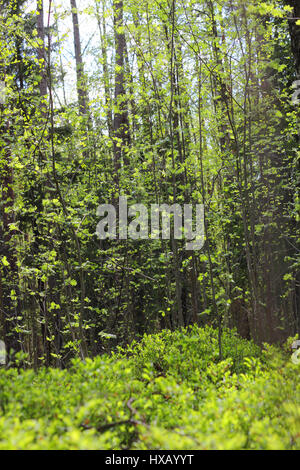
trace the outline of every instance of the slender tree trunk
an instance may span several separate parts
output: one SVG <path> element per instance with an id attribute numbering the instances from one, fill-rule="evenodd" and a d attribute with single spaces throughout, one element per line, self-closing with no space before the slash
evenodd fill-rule
<path id="1" fill-rule="evenodd" d="M 125 58 L 126 40 L 123 28 L 123 0 L 114 0 L 113 4 L 114 18 L 115 51 L 115 94 L 114 99 L 117 110 L 115 111 L 113 123 L 114 137 L 114 157 L 116 176 L 117 177 L 121 164 L 122 158 L 125 165 L 128 164 L 128 160 L 126 156 L 126 147 L 128 147 L 130 143 L 130 136 L 128 112 L 128 107 L 125 84 Z"/>
<path id="2" fill-rule="evenodd" d="M 3 150 L 1 157 L 1 164 L 2 209 L 1 213 L 3 232 L 3 237 L 1 241 L 1 253 L 5 261 L 3 270 L 4 278 L 2 284 L 2 297 L 0 307 L 2 311 L 4 339 L 7 354 L 6 359 L 7 364 L 14 365 L 15 361 L 15 354 L 22 350 L 18 321 L 20 314 L 19 307 L 20 307 L 18 294 L 19 286 L 17 259 L 17 255 L 15 250 L 14 241 L 15 230 L 11 230 L 11 224 L 15 223 L 14 204 L 15 198 L 13 186 L 13 172 L 10 161 L 11 159 L 9 147 L 9 141 L 2 137 L 4 141 L 1 146 Z M 4 136 L 10 133 L 8 121 L 2 129 Z"/>
<path id="3" fill-rule="evenodd" d="M 291 15 L 291 19 L 289 21 L 289 28 L 291 40 L 291 46 L 294 59 L 296 75 L 297 79 L 300 80 L 300 25 L 296 23 L 300 20 L 300 4 L 299 0 L 287 0 L 287 4 L 293 8 Z"/>
<path id="4" fill-rule="evenodd" d="M 76 4 L 76 0 L 70 0 L 71 4 L 72 12 L 73 32 L 74 36 L 74 44 L 76 65 L 77 83 L 77 92 L 78 96 L 79 110 L 81 115 L 86 115 L 88 108 L 88 101 L 87 86 L 84 71 L 84 66 L 82 56 L 80 36 L 79 24 L 77 8 Z"/>
<path id="5" fill-rule="evenodd" d="M 110 88 L 110 81 L 108 65 L 107 39 L 105 19 L 104 13 L 105 13 L 103 0 L 102 3 L 102 12 L 100 13 L 98 1 L 96 0 L 96 13 L 98 26 L 100 35 L 101 49 L 102 57 L 103 77 L 104 89 L 105 101 L 107 120 L 107 125 L 109 136 L 112 137 L 113 124 L 112 109 L 111 95 Z M 102 21 L 100 20 L 102 15 Z"/>
<path id="6" fill-rule="evenodd" d="M 37 19 L 37 27 L 38 37 L 40 41 L 40 45 L 38 48 L 37 53 L 40 67 L 40 71 L 41 77 L 39 83 L 39 91 L 41 99 L 47 95 L 47 86 L 46 65 L 45 42 L 44 18 L 44 11 L 43 0 L 38 0 L 37 5 L 37 10 L 38 14 Z"/>
<path id="7" fill-rule="evenodd" d="M 0 183 L 2 190 L 1 224 L 0 227 L 0 252 L 5 262 L 3 263 L 3 277 L 0 281 L 0 318 L 2 321 L 1 330 L 3 331 L 6 350 L 6 363 L 10 365 L 15 365 L 15 354 L 22 350 L 22 346 L 19 329 L 18 318 L 20 317 L 19 284 L 17 260 L 17 254 L 15 249 L 14 240 L 15 230 L 12 230 L 11 224 L 15 223 L 15 215 L 14 208 L 15 198 L 13 184 L 13 170 L 11 165 L 10 142 L 10 124 L 4 112 L 6 104 L 0 102 Z M 5 83 L 6 70 L 4 65 L 0 62 L 0 80 Z M 0 2 L 0 15 L 2 12 L 2 2 Z"/>

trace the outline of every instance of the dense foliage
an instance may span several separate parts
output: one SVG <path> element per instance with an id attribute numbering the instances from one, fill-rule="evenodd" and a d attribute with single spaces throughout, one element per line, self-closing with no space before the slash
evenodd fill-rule
<path id="1" fill-rule="evenodd" d="M 0 449 L 300 449 L 300 427 L 299 364 L 291 362 L 291 339 L 300 334 L 300 0 L 0 0 Z M 185 244 L 194 230 L 175 230 L 176 210 L 188 220 L 183 208 L 185 204 L 202 209 L 203 245 L 196 247 Z M 97 228 L 105 219 L 104 205 L 110 204 L 116 212 L 116 223 L 122 218 L 120 196 L 141 209 L 126 213 L 127 226 L 112 237 L 108 224 L 100 237 Z M 173 207 L 171 230 L 164 233 L 162 216 L 154 234 L 138 219 L 143 207 L 147 219 L 153 205 Z"/>
<path id="2" fill-rule="evenodd" d="M 21 371 L 17 369 L 0 370 L 0 449 L 223 449 L 300 449 L 300 396 L 299 367 L 290 360 L 289 348 L 280 350 L 272 346 L 266 346 L 263 351 L 251 342 L 241 339 L 232 331 L 223 331 L 224 360 L 219 361 L 217 332 L 211 327 L 199 328 L 195 326 L 173 332 L 164 330 L 160 334 L 145 336 L 140 343 L 133 343 L 131 347 L 112 355 L 106 355 L 84 361 L 74 359 L 69 370 L 41 368 L 36 374 L 33 370 Z"/>
<path id="3" fill-rule="evenodd" d="M 300 331 L 299 298 L 299 108 L 297 99 L 299 74 L 299 9 L 297 1 L 183 0 L 118 0 L 52 1 L 0 0 L 0 80 L 5 89 L 5 100 L 0 106 L 0 174 L 1 194 L 0 253 L 0 337 L 5 341 L 8 360 L 12 365 L 16 351 L 25 353 L 32 367 L 48 366 L 67 367 L 71 359 L 93 357 L 117 345 L 124 346 L 144 334 L 196 324 L 218 326 L 220 339 L 223 327 L 235 327 L 244 338 L 253 339 L 257 344 L 283 342 Z M 130 203 L 143 203 L 148 209 L 152 203 L 204 204 L 205 244 L 201 250 L 186 251 L 185 241 L 177 238 L 148 240 L 99 240 L 96 235 L 98 204 L 115 203 L 120 195 L 126 195 Z M 219 340 L 219 354 L 222 358 L 222 345 Z"/>

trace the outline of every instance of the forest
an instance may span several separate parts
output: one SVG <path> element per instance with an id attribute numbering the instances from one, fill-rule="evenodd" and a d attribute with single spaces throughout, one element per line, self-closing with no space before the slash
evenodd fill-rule
<path id="1" fill-rule="evenodd" d="M 300 1 L 293 0 L 0 0 L 0 450 L 88 450 L 145 451 L 154 450 L 300 450 Z"/>

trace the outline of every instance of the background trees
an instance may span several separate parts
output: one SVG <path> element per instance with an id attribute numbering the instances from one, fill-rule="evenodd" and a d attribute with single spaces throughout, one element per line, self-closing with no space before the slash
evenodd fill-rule
<path id="1" fill-rule="evenodd" d="M 1 325 L 7 348 L 25 352 L 29 363 L 64 366 L 73 355 L 95 355 L 118 344 L 123 344 L 146 332 L 198 323 L 209 323 L 218 328 L 221 347 L 223 325 L 235 326 L 241 335 L 262 342 L 278 342 L 299 331 L 299 108 L 292 100 L 292 84 L 299 76 L 299 28 L 296 2 L 193 1 L 99 1 L 58 4 L 38 0 L 36 12 L 25 2 L 1 2 L 1 73 L 7 87 L 7 100 L 1 111 L 1 186 L 2 190 L 1 257 Z M 121 193 L 128 195 L 131 203 L 204 203 L 206 242 L 201 252 L 186 252 L 183 242 L 177 240 L 121 241 L 99 241 L 95 235 L 97 206 L 101 203 L 115 201 Z M 65 55 L 68 49 L 75 51 L 70 73 Z M 68 20 L 74 34 L 74 46 L 63 27 Z"/>

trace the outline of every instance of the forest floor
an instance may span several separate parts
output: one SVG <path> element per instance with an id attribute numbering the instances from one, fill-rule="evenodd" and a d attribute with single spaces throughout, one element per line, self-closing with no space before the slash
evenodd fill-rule
<path id="1" fill-rule="evenodd" d="M 74 358 L 69 368 L 64 370 L 42 368 L 36 372 L 32 370 L 0 369 L 0 449 L 151 449 L 177 450 L 194 449 L 300 449 L 300 396 L 299 365 L 292 362 L 288 347 L 280 349 L 266 345 L 262 350 L 251 342 L 241 339 L 233 331 L 224 331 L 222 336 L 224 360 L 219 361 L 217 334 L 211 327 L 193 327 L 172 332 L 166 330 L 156 335 L 145 336 L 139 343 L 134 343 L 125 350 L 83 361 Z"/>

